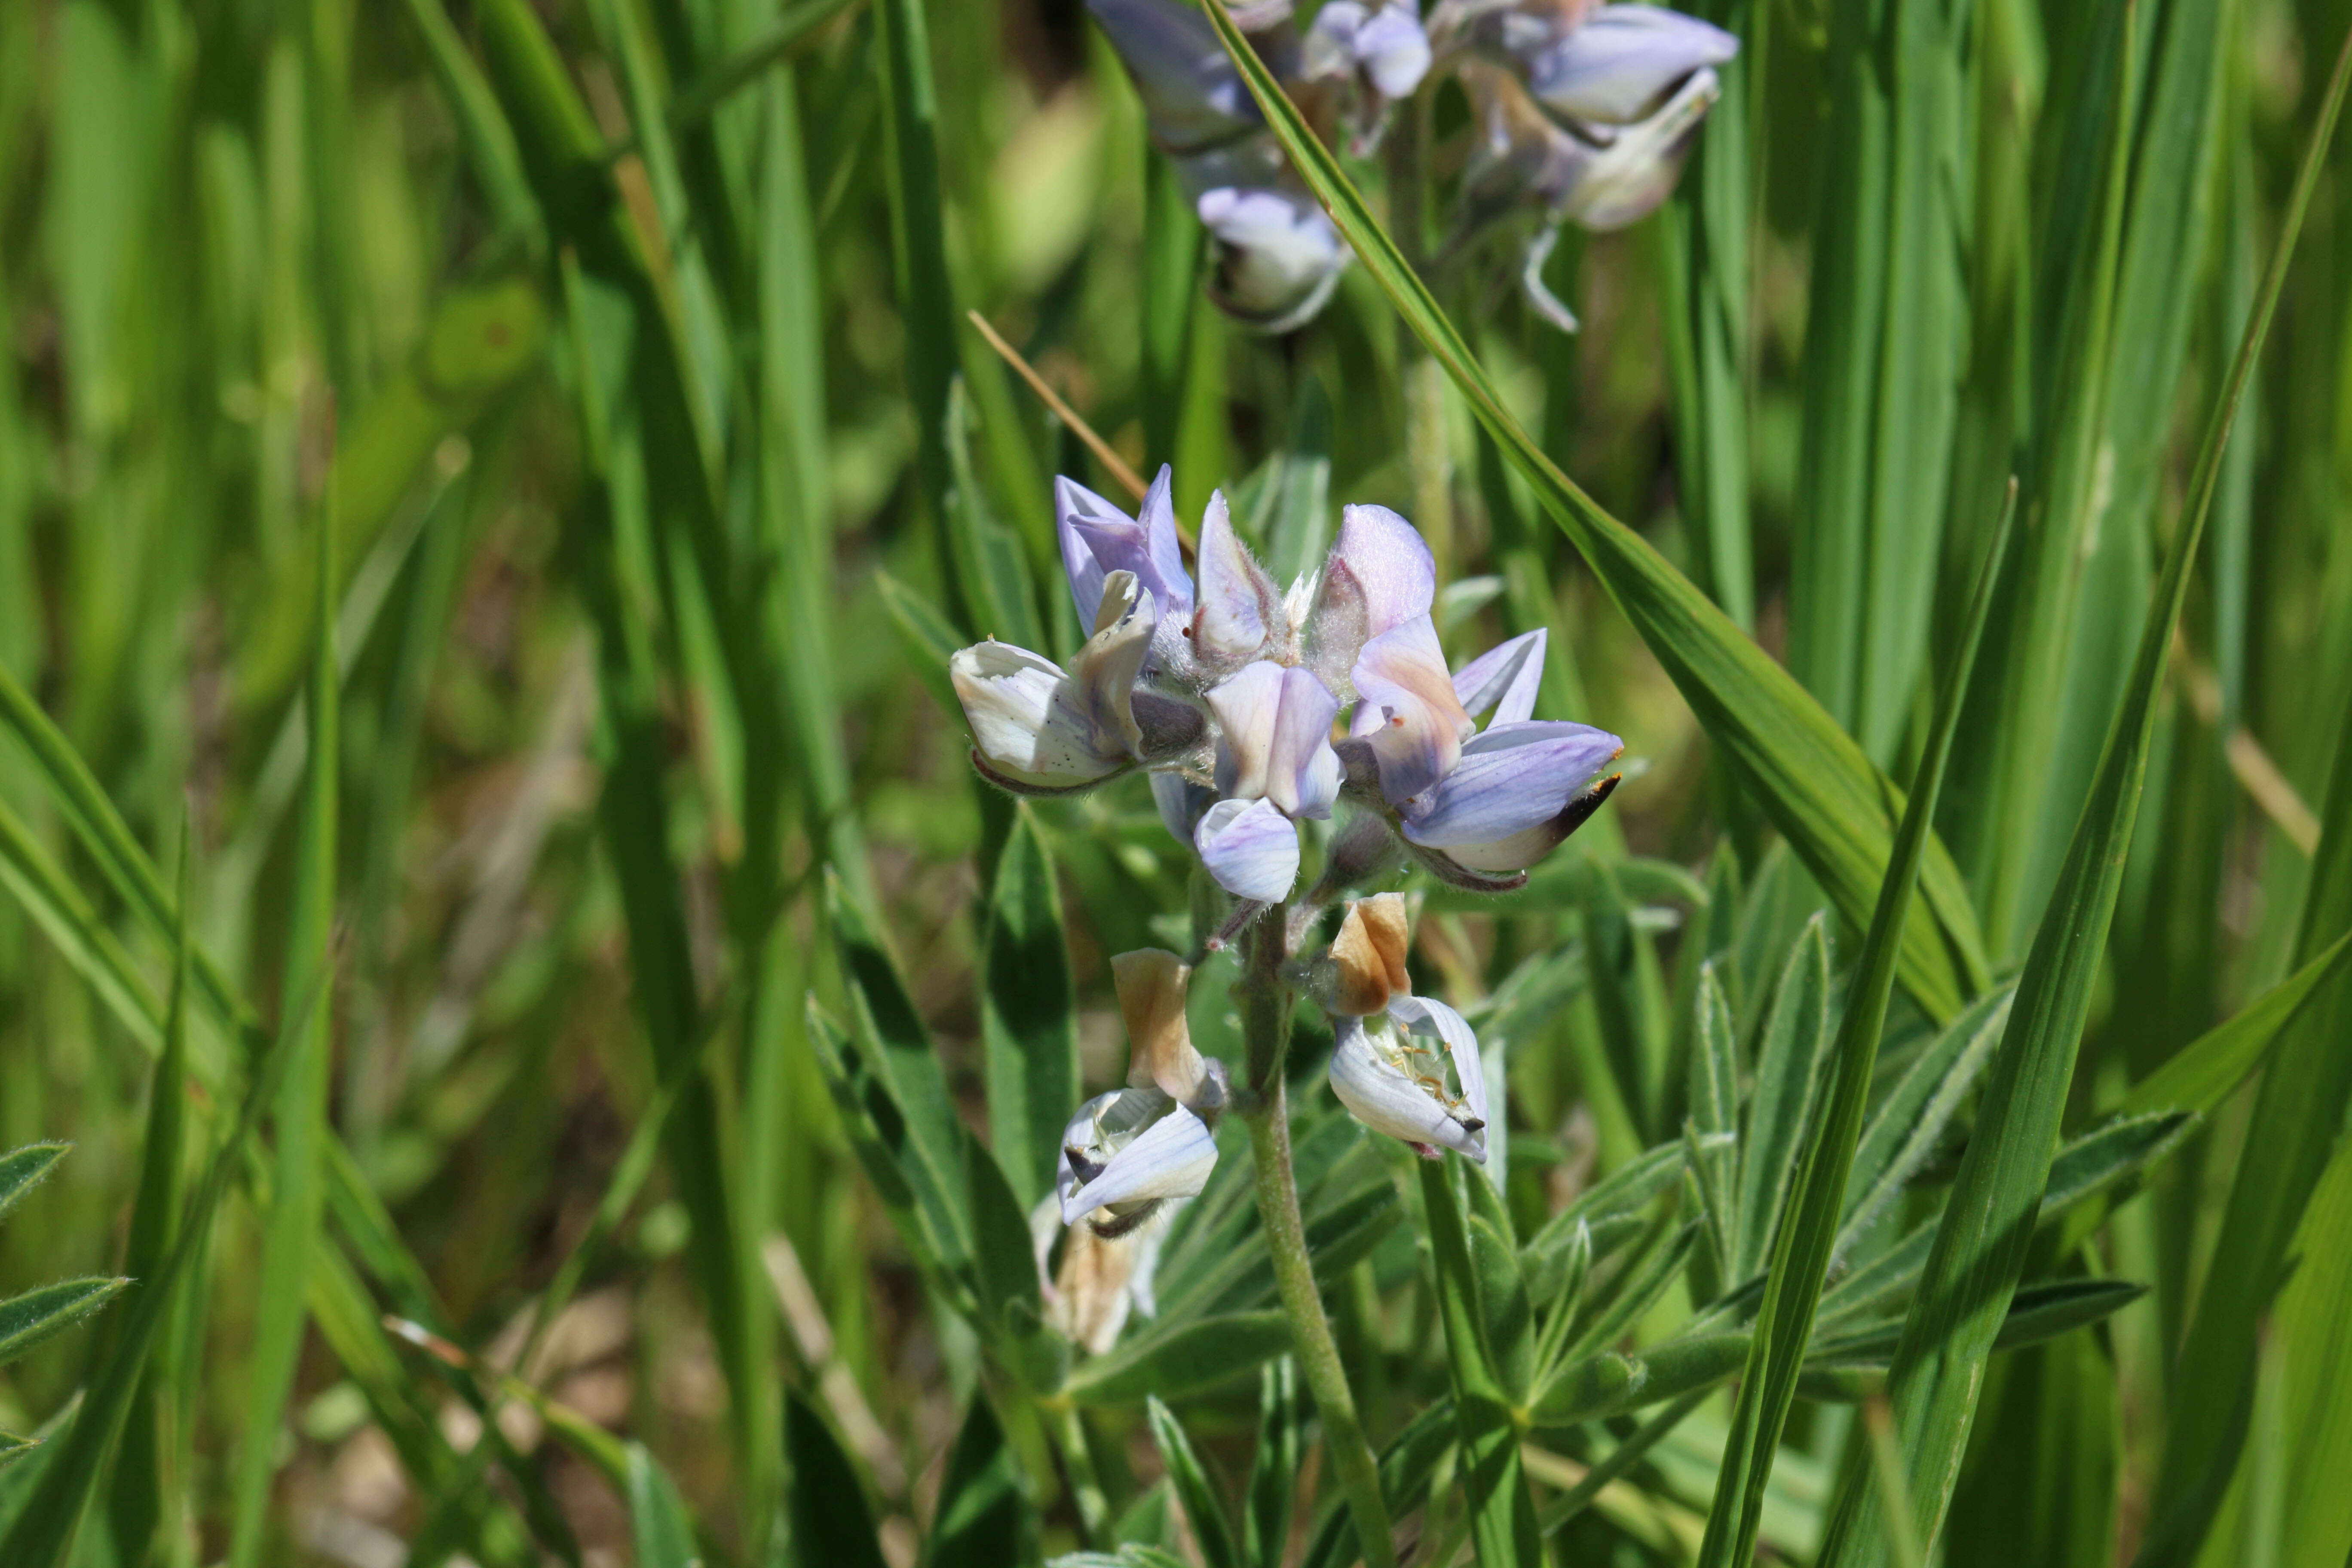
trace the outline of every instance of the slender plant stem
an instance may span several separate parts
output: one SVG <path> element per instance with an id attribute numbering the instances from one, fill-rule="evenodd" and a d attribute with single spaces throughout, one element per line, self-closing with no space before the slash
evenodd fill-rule
<path id="1" fill-rule="evenodd" d="M 1245 1101 L 1255 1169 L 1257 1203 L 1283 1309 L 1289 1319 L 1296 1353 L 1320 1415 L 1324 1443 L 1356 1528 L 1365 1568 L 1395 1568 L 1388 1513 L 1373 1454 L 1363 1433 L 1338 1346 L 1313 1275 L 1294 1174 L 1283 1074 L 1292 997 L 1277 973 L 1285 955 L 1286 910 L 1278 905 L 1260 918 L 1245 935 L 1244 974 L 1236 990 L 1244 1032 L 1253 1092 Z"/>

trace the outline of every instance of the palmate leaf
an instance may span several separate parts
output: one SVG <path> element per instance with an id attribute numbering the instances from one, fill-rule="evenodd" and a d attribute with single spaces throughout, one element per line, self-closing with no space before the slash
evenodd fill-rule
<path id="1" fill-rule="evenodd" d="M 1808 693 L 1653 547 L 1599 507 L 1537 447 L 1353 186 L 1215 0 L 1203 6 L 1285 151 L 1408 326 L 1444 368 L 1476 416 L 1579 551 L 1813 875 L 1850 921 L 1865 924 L 1889 862 L 1904 797 Z M 1900 973 L 1904 985 L 1933 1018 L 1948 1020 L 1987 983 L 1987 969 L 1968 894 L 1948 855 L 1931 839 L 1923 865 L 1920 899 L 1906 926 Z"/>
<path id="2" fill-rule="evenodd" d="M 2262 295 L 2200 448 L 2184 513 L 2094 784 L 2020 980 L 2011 1019 L 1991 1067 L 1982 1105 L 1889 1374 L 1892 1406 L 1919 1541 L 1932 1551 L 1961 1460 L 1989 1357 L 2025 1262 L 2128 848 L 2169 647 L 2212 497 L 2231 424 L 2263 342 L 2352 70 L 2352 42 L 2347 42 L 2307 150 Z M 1877 1492 L 1848 1469 L 1820 1561 L 1828 1568 L 1879 1561 L 1885 1535 Z"/>

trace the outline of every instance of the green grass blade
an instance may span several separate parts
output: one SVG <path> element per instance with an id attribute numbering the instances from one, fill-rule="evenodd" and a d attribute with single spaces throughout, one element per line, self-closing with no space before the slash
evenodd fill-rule
<path id="1" fill-rule="evenodd" d="M 1864 938 L 1828 1064 L 1829 1080 L 1781 1206 L 1777 1209 L 1764 1295 L 1698 1561 L 1702 1568 L 1748 1563 L 1754 1555 L 1767 1485 L 1793 1400 L 1825 1277 L 1833 1258 L 1857 1146 L 1862 1136 L 1886 1011 L 1894 986 L 1901 930 L 1914 892 L 1955 731 L 1971 678 L 2013 517 L 2013 489 L 1974 595 L 1967 626 L 1943 693 L 1877 909 Z M 1751 1152 L 1784 1164 L 1785 1157 L 1759 1146 Z"/>
<path id="2" fill-rule="evenodd" d="M 2002 986 L 1979 999 L 1924 1051 L 1884 1099 L 1862 1134 L 1848 1184 L 1845 1214 L 1832 1254 L 1842 1258 L 1876 1219 L 1884 1214 L 1939 1147 L 1948 1128 L 1992 1054 L 2008 1018 L 2012 992 Z"/>
<path id="3" fill-rule="evenodd" d="M 189 892 L 193 823 L 184 818 L 178 904 L 180 932 L 161 1057 L 152 1076 L 139 1183 L 123 1258 L 123 1271 L 142 1290 L 154 1290 L 173 1250 L 184 1201 L 187 1131 L 186 1041 L 193 962 Z M 136 1559 L 147 1552 L 163 1516 L 168 1474 L 158 1373 L 142 1369 L 129 1398 L 107 1510 L 117 1549 Z M 118 1333 L 109 1353 L 121 1352 Z M 60 1480 L 58 1487 L 83 1484 Z"/>
<path id="4" fill-rule="evenodd" d="M 2177 1109 L 2210 1116 L 2262 1064 L 2291 1026 L 2296 1025 L 2322 986 L 2339 978 L 2352 956 L 2352 930 L 2347 930 L 2305 963 L 2232 1016 L 2184 1047 L 2128 1093 L 2120 1109 L 2126 1113 Z"/>
<path id="5" fill-rule="evenodd" d="M 1146 1400 L 1146 1421 L 1173 1486 L 1204 1568 L 1240 1568 L 1240 1560 L 1223 1506 L 1179 1420 L 1155 1394 Z"/>
<path id="6" fill-rule="evenodd" d="M 767 88 L 762 108 L 756 291 L 759 323 L 760 515 L 776 567 L 776 587 L 765 598 L 780 668 L 794 764 L 801 776 L 810 835 L 826 845 L 831 862 L 858 898 L 872 900 L 864 840 L 852 808 L 850 767 L 839 723 L 835 680 L 836 610 L 827 439 L 821 261 L 808 192 L 797 87 L 790 70 L 778 70 Z M 782 23 L 831 0 L 814 0 L 778 19 Z"/>
<path id="7" fill-rule="evenodd" d="M 1809 868 L 1850 921 L 1864 923 L 1886 869 L 1903 800 L 1853 741 L 1792 679 L 1650 545 L 1600 508 L 1540 450 L 1517 421 L 1422 281 L 1411 271 L 1354 188 L 1219 5 L 1206 10 L 1286 152 L 1410 328 L 1430 350 L 1675 683 L 1708 733 L 1731 759 Z M 1931 841 L 1922 872 L 1923 896 L 1905 933 L 1901 977 L 1907 989 L 1938 1022 L 1950 1018 L 1986 983 L 1987 972 L 1968 895 L 1948 854 Z"/>
<path id="8" fill-rule="evenodd" d="M 784 1450 L 791 1478 L 786 1513 L 799 1562 L 849 1568 L 885 1568 L 883 1558 L 857 1476 L 849 1458 L 816 1411 L 796 1391 L 785 1391 Z"/>
<path id="9" fill-rule="evenodd" d="M 1033 814 L 1024 805 L 1015 809 L 1013 827 L 1001 852 L 991 890 L 983 948 L 984 982 L 981 997 L 989 1121 L 992 1149 L 1024 1208 L 1052 1188 L 1063 1127 L 1081 1098 L 1074 997 L 1055 867 L 1044 846 Z"/>
<path id="10" fill-rule="evenodd" d="M 1923 1542 L 1933 1549 L 1980 1390 L 1982 1370 L 2025 1261 L 2123 869 L 2168 653 L 2237 404 L 2262 346 L 2352 71 L 2352 45 L 2337 62 L 2255 310 L 2200 447 L 2185 511 L 2136 658 L 2124 707 L 2116 714 L 2096 781 L 2020 982 L 2011 1022 L 1992 1066 L 1983 1103 L 1890 1374 L 1890 1391 Z M 1825 1568 L 1843 1568 L 1876 1558 L 1881 1535 L 1875 1500 L 1847 1477 L 1822 1556 Z M 2252 1270 L 2235 1276 L 2252 1288 Z"/>
<path id="11" fill-rule="evenodd" d="M 502 226 L 530 234 L 541 228 L 540 209 L 525 179 L 512 127 L 447 16 L 442 0 L 408 0 L 408 11 L 426 47 L 426 53 L 443 93 L 448 100 L 475 172 Z"/>
<path id="12" fill-rule="evenodd" d="M 2189 1563 L 2210 1526 L 2230 1473 L 2238 1468 L 2255 1379 L 2254 1337 L 2290 1258 L 2291 1240 L 2338 1137 L 2352 1090 L 2352 1054 L 2344 1050 L 2347 1027 L 2352 1027 L 2352 979 L 2337 972 L 2347 941 L 2352 939 L 2352 738 L 2340 742 L 2331 777 L 2322 837 L 2306 892 L 2297 953 L 2308 961 L 2250 1012 L 2284 1013 L 2273 1032 L 2249 1038 L 2228 1025 L 2236 1047 L 2209 1083 L 2225 1094 L 2255 1058 L 2265 1063 L 2207 1279 L 2179 1352 L 2181 1366 L 2197 1368 L 2197 1376 L 2182 1379 L 2168 1414 L 2163 1483 L 2167 1487 L 2140 1561 L 2152 1566 Z M 2200 1087 L 2195 1066 L 2182 1065 L 2176 1084 Z M 2189 1063 L 2200 1046 L 2191 1046 L 2174 1062 Z M 2160 1070 L 2147 1084 L 2160 1089 L 2169 1074 Z M 2305 982 L 2324 965 L 2328 977 Z"/>
<path id="13" fill-rule="evenodd" d="M 277 1144 L 261 1260 L 252 1363 L 244 1410 L 244 1440 L 234 1470 L 230 1568 L 256 1568 L 265 1550 L 268 1504 L 278 1461 L 277 1437 L 292 1389 L 303 1336 L 308 1271 L 323 1215 L 322 1163 L 329 1128 L 341 745 L 339 668 L 335 652 L 333 516 L 331 506 L 322 517 L 317 556 L 316 642 L 310 689 L 309 754 L 285 984 L 289 996 L 320 990 L 320 1005 L 288 1016 L 288 1028 L 300 1031 L 283 1049 L 289 1062 L 272 1109 Z"/>
<path id="14" fill-rule="evenodd" d="M 856 905 L 837 879 L 828 876 L 824 907 L 849 992 L 856 1037 L 870 1068 L 886 1086 L 900 1126 L 885 1131 L 899 1148 L 902 1165 L 908 1173 L 946 1266 L 961 1274 L 971 1258 L 971 1226 L 961 1182 L 964 1130 L 956 1116 L 941 1062 L 894 956 L 871 912 Z"/>
<path id="15" fill-rule="evenodd" d="M 1514 1413 L 1517 1403 L 1487 1342 L 1487 1327 L 1467 1227 L 1449 1173 L 1453 1161 L 1420 1162 L 1422 1193 L 1435 1269 L 1440 1319 L 1444 1324 L 1461 1450 L 1459 1479 L 1465 1489 L 1472 1539 L 1481 1568 L 1541 1568 L 1544 1558 L 1534 1507 L 1519 1451 L 1520 1433 Z"/>
<path id="16" fill-rule="evenodd" d="M 2299 1260 L 2273 1310 L 2271 1331 L 2288 1373 L 2282 1432 L 2289 1473 L 2284 1495 L 2294 1501 L 2283 1521 L 2278 1568 L 2336 1568 L 2352 1554 L 2352 1491 L 2341 1485 L 2341 1477 L 2352 1473 L 2352 1314 L 2344 1310 L 2352 1294 L 2352 1142 L 2343 1142 L 2314 1188 L 2290 1253 Z"/>
<path id="17" fill-rule="evenodd" d="M 1718 1276 L 1729 1278 L 1740 1251 L 1738 1187 L 1740 1060 L 1728 1003 L 1714 962 L 1703 967 L 1696 990 L 1688 1104 L 1689 1159 L 1711 1227 Z"/>

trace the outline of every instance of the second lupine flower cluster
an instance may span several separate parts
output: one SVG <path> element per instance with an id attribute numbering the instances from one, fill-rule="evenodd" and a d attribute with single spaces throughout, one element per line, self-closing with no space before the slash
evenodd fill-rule
<path id="1" fill-rule="evenodd" d="M 1562 222 L 1604 231 L 1635 223 L 1669 195 L 1699 124 L 1721 92 L 1716 68 L 1737 56 L 1738 39 L 1708 23 L 1661 6 L 1579 0 L 1439 0 L 1425 22 L 1415 0 L 1324 0 L 1303 32 L 1294 24 L 1292 0 L 1224 0 L 1235 23 L 1307 119 L 1361 157 L 1377 148 L 1395 105 L 1449 70 L 1460 81 L 1473 110 L 1477 139 L 1464 182 L 1456 241 L 1514 211 L 1538 207 L 1546 218 L 1524 255 L 1523 276 L 1531 300 L 1556 324 L 1573 331 L 1575 321 L 1544 287 L 1539 274 Z M 1087 0 L 1136 83 L 1154 137 L 1220 247 L 1212 297 L 1232 314 L 1267 331 L 1290 331 L 1322 310 L 1349 258 L 1349 248 L 1288 165 L 1237 69 L 1192 0 Z"/>
<path id="2" fill-rule="evenodd" d="M 1385 506 L 1347 506 L 1337 542 L 1320 568 L 1282 590 L 1236 534 L 1222 494 L 1212 497 L 1199 532 L 1195 576 L 1185 568 L 1164 468 L 1134 518 L 1068 479 L 1057 483 L 1058 533 L 1070 591 L 1091 636 L 1066 668 L 1033 651 L 990 640 L 955 654 L 950 673 L 971 728 L 976 768 L 1005 790 L 1034 795 L 1072 794 L 1139 771 L 1149 773 L 1162 820 L 1239 906 L 1236 921 L 1292 895 L 1302 866 L 1298 824 L 1330 817 L 1343 803 L 1354 817 L 1333 839 L 1323 880 L 1330 889 L 1368 881 L 1406 856 L 1450 884 L 1502 892 L 1591 815 L 1618 780 L 1600 771 L 1623 749 L 1618 737 L 1586 724 L 1534 720 L 1547 633 L 1529 631 L 1452 670 L 1432 619 L 1436 590 L 1433 557 L 1412 525 Z"/>

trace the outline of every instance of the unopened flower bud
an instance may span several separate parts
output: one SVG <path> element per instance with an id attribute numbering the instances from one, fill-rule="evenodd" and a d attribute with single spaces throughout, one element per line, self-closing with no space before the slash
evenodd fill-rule
<path id="1" fill-rule="evenodd" d="M 1328 971 L 1318 970 L 1315 989 L 1326 1010 L 1337 1016 L 1361 1016 L 1385 1011 L 1394 997 L 1410 995 L 1412 988 L 1405 963 L 1411 934 L 1403 896 L 1386 893 L 1351 902 L 1328 957 Z"/>
<path id="2" fill-rule="evenodd" d="M 1111 961 L 1114 980 L 1131 1048 L 1129 1083 L 1134 1088 L 1152 1088 L 1199 1111 L 1215 1110 L 1225 1103 L 1225 1082 L 1221 1065 L 1202 1058 L 1191 1041 L 1186 1013 L 1187 992 L 1192 971 L 1173 953 L 1159 948 L 1116 954 Z"/>

